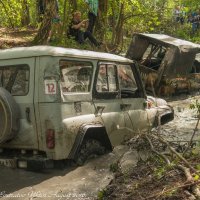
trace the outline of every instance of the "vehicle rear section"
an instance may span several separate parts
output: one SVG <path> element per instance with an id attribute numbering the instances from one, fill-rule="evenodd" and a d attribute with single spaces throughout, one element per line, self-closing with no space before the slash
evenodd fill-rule
<path id="1" fill-rule="evenodd" d="M 32 58 L 15 59 L 5 60 L 0 60 L 0 74 L 1 78 L 0 97 L 0 107 L 1 117 L 0 123 L 1 127 L 0 132 L 0 163 L 8 166 L 15 167 L 19 167 L 26 168 L 31 165 L 36 161 L 43 157 L 44 153 L 43 149 L 41 149 L 39 143 L 38 128 L 36 118 L 36 108 L 37 102 L 34 102 L 35 86 L 35 78 L 36 58 L 32 57 Z"/>

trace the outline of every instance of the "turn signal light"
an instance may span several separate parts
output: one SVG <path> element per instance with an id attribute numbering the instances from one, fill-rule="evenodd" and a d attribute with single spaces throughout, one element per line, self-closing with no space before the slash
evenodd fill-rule
<path id="1" fill-rule="evenodd" d="M 53 129 L 47 129 L 46 132 L 46 144 L 47 148 L 52 149 L 55 147 L 55 130 Z"/>
<path id="2" fill-rule="evenodd" d="M 150 101 L 147 101 L 147 108 L 150 109 L 153 105 L 154 104 Z"/>

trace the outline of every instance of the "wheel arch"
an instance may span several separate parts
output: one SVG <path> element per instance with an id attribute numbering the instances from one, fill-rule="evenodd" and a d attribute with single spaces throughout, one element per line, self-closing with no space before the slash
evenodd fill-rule
<path id="1" fill-rule="evenodd" d="M 83 144 L 84 140 L 91 139 L 95 139 L 99 141 L 102 145 L 106 147 L 106 149 L 112 151 L 112 146 L 109 138 L 105 128 L 102 124 L 90 124 L 86 125 L 83 125 L 79 130 L 72 148 L 68 157 L 70 159 L 72 159 L 76 157 L 78 152 L 79 151 L 82 144 Z"/>

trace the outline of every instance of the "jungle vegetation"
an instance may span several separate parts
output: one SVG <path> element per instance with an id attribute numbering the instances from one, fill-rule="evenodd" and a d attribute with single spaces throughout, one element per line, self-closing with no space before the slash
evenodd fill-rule
<path id="1" fill-rule="evenodd" d="M 105 50 L 114 53 L 119 53 L 124 51 L 129 43 L 132 35 L 136 32 L 159 33 L 169 34 L 169 35 L 188 40 L 199 43 L 200 39 L 200 27 L 194 34 L 191 30 L 191 23 L 187 23 L 187 17 L 188 13 L 195 11 L 199 12 L 200 8 L 200 0 L 120 0 L 99 0 L 99 12 L 95 28 L 94 36 L 105 44 Z M 41 16 L 38 8 L 39 0 L 0 0 L 0 7 L 1 11 L 0 20 L 0 27 L 5 27 L 13 29 L 25 30 L 30 28 L 35 29 L 37 33 L 33 39 L 33 44 L 46 44 L 49 32 L 52 28 L 52 16 L 55 9 L 55 0 L 45 0 L 47 5 L 45 13 Z M 61 26 L 59 31 L 56 30 L 53 36 L 54 38 L 51 45 L 80 48 L 90 48 L 90 45 L 79 45 L 72 39 L 67 36 L 68 29 L 73 12 L 77 10 L 82 11 L 82 18 L 87 18 L 88 8 L 84 0 L 58 0 L 59 6 L 59 14 L 61 21 Z M 174 16 L 174 8 L 177 6 L 181 6 L 184 11 L 184 15 L 185 21 L 183 25 L 175 21 Z"/>

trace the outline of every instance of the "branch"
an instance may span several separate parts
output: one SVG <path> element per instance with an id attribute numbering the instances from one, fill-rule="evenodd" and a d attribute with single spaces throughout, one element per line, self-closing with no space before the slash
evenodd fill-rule
<path id="1" fill-rule="evenodd" d="M 186 182 L 191 183 L 195 183 L 195 185 L 192 185 L 191 188 L 192 194 L 196 196 L 199 200 L 200 196 L 200 192 L 198 187 L 192 176 L 190 172 L 190 169 L 182 166 L 183 165 L 179 165 L 175 167 L 177 167 L 177 168 L 182 170 L 184 173 L 187 179 Z"/>
<path id="2" fill-rule="evenodd" d="M 171 152 L 175 154 L 178 158 L 184 162 L 186 166 L 190 168 L 192 171 L 196 173 L 196 171 L 184 157 L 180 154 L 172 147 L 170 145 L 167 141 L 160 136 L 150 135 L 153 137 L 157 139 L 162 143 L 164 144 L 169 148 Z"/>
<path id="3" fill-rule="evenodd" d="M 197 130 L 198 130 L 198 126 L 200 121 L 200 116 L 198 116 L 198 119 L 195 127 L 191 138 L 189 143 L 188 144 L 188 145 L 184 152 L 183 151 L 183 155 L 184 155 L 192 144 L 193 140 L 194 137 Z"/>
<path id="4" fill-rule="evenodd" d="M 140 14 L 130 14 L 126 16 L 124 16 L 124 21 L 125 21 L 133 17 L 143 17 L 147 14 L 142 13 Z"/>
<path id="5" fill-rule="evenodd" d="M 170 165 L 170 161 L 169 160 L 166 156 L 161 153 L 160 153 L 157 151 L 155 149 L 150 139 L 146 134 L 145 137 L 149 143 L 152 151 L 153 152 L 159 156 L 164 160 L 165 160 L 165 162 L 169 165 Z"/>
<path id="6" fill-rule="evenodd" d="M 185 167 L 181 165 L 177 165 L 176 168 L 177 168 L 184 172 L 185 175 L 187 179 L 186 182 L 194 182 L 194 180 L 190 172 L 190 169 Z"/>
<path id="7" fill-rule="evenodd" d="M 175 187 L 169 189 L 163 192 L 160 192 L 156 194 L 149 197 L 145 198 L 145 200 L 151 199 L 155 199 L 164 194 L 169 193 L 175 190 L 179 189 L 186 188 L 194 186 L 198 186 L 196 185 L 200 184 L 200 180 L 195 182 L 189 183 L 188 183 Z"/>

